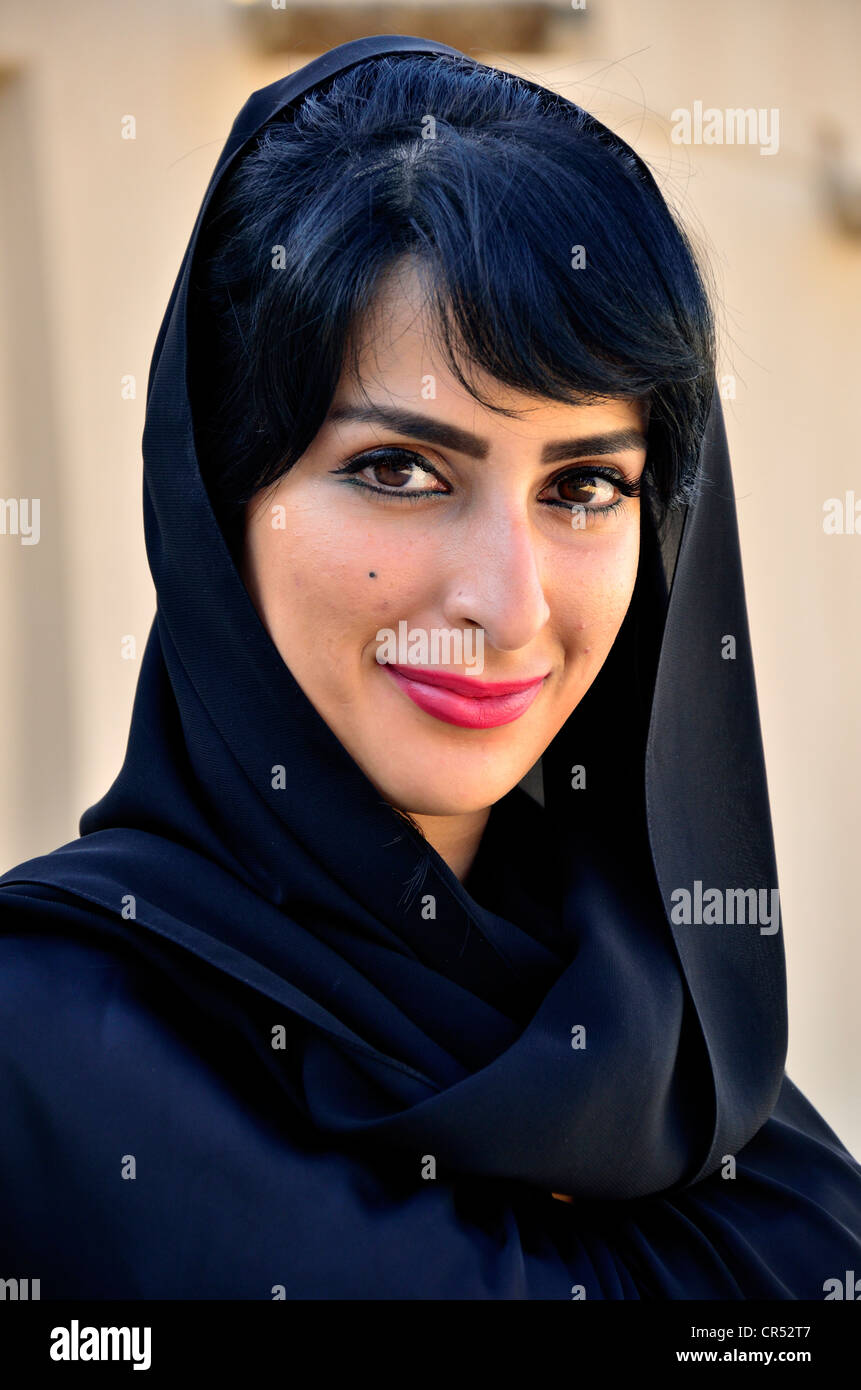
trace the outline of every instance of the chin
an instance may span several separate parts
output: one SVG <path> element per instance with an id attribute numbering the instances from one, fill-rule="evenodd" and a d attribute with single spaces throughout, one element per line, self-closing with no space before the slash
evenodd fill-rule
<path id="1" fill-rule="evenodd" d="M 441 776 L 439 769 L 425 777 L 411 776 L 393 779 L 389 777 L 385 784 L 376 783 L 381 794 L 391 805 L 404 812 L 415 815 L 438 816 L 456 816 L 474 813 L 485 809 L 499 800 L 516 785 L 529 768 L 522 771 L 502 777 L 497 770 L 492 776 L 483 770 L 472 778 L 458 773 L 455 786 L 453 776 Z"/>

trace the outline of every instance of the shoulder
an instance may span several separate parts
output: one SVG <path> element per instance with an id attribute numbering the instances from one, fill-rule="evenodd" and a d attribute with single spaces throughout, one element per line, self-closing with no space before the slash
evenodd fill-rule
<path id="1" fill-rule="evenodd" d="M 139 1131 L 149 1114 L 165 1115 L 173 1105 L 180 1112 L 190 1094 L 223 1089 L 211 1025 L 172 978 L 119 936 L 114 939 L 65 916 L 62 902 L 42 903 L 38 918 L 20 910 L 0 892 L 0 1090 L 8 1135 L 23 1143 L 41 1125 L 55 1144 L 76 1146 L 85 1134 L 104 1132 L 106 1117 L 136 1111 Z"/>
<path id="2" fill-rule="evenodd" d="M 74 1018 L 80 1023 L 103 1016 L 121 995 L 129 1001 L 142 999 L 147 973 L 133 951 L 80 923 L 80 908 L 74 917 L 63 900 L 39 900 L 37 914 L 30 899 L 26 906 L 6 891 L 0 891 L 0 1021 L 5 1022 L 4 1037 L 7 1041 L 21 1029 L 30 1034 L 37 1028 L 44 1028 L 48 1021 Z M 95 909 L 89 915 L 93 920 L 108 913 Z"/>

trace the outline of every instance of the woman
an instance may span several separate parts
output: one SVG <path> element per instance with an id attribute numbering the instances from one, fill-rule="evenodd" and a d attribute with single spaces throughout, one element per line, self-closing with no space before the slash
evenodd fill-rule
<path id="1" fill-rule="evenodd" d="M 146 536 L 159 607 L 145 652 L 124 766 L 109 793 L 81 819 L 81 837 L 0 879 L 5 1129 L 0 1151 L 7 1273 L 40 1275 L 42 1297 L 239 1298 L 821 1299 L 861 1261 L 861 1168 L 784 1073 L 787 1019 L 782 931 L 728 455 L 714 376 L 714 328 L 701 276 L 646 167 L 628 147 L 572 103 L 427 40 L 390 35 L 345 44 L 248 99 L 217 164 L 155 346 L 144 435 Z"/>

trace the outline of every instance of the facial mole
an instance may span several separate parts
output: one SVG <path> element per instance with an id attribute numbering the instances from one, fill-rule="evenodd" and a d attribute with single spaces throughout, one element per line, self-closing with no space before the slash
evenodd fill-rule
<path id="1" fill-rule="evenodd" d="M 373 578 L 377 577 L 375 572 L 369 572 L 369 576 L 367 577 Z"/>

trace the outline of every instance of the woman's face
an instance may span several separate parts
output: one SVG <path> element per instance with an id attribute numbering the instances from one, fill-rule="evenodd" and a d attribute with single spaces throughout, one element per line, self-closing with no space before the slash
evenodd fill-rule
<path id="1" fill-rule="evenodd" d="M 327 418 L 308 450 L 278 484 L 257 494 L 246 508 L 243 579 L 271 638 L 305 694 L 381 795 L 403 812 L 448 817 L 489 807 L 515 785 L 538 759 L 591 685 L 610 650 L 632 597 L 639 553 L 639 501 L 620 492 L 612 478 L 637 484 L 646 459 L 646 408 L 617 400 L 580 407 L 529 397 L 477 373 L 485 397 L 517 414 L 513 419 L 485 409 L 470 396 L 435 353 L 414 270 L 392 271 L 360 339 L 360 384 L 343 375 Z M 488 685 L 536 683 L 522 693 L 488 692 Z M 440 685 L 447 672 L 461 677 L 462 694 Z"/>

